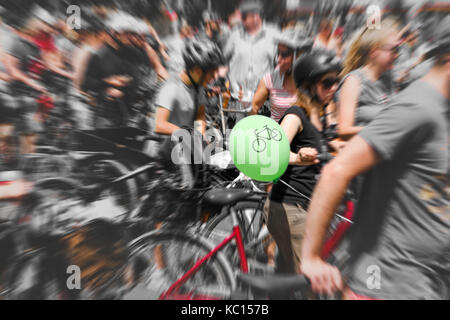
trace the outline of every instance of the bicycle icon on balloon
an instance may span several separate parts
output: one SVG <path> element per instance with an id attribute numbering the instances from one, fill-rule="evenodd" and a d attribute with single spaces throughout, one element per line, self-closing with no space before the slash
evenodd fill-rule
<path id="1" fill-rule="evenodd" d="M 278 141 L 276 142 L 281 141 L 282 137 L 282 135 L 280 131 L 276 129 L 270 129 L 266 124 L 261 130 L 255 129 L 255 133 L 256 139 L 252 142 L 252 147 L 254 151 L 259 153 L 265 151 L 267 146 L 266 140 L 267 141 L 272 141 L 270 140 Z"/>

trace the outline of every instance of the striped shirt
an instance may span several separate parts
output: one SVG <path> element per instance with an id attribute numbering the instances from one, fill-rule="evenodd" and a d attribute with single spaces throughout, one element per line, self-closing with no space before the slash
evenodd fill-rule
<path id="1" fill-rule="evenodd" d="M 271 118 L 278 122 L 282 117 L 286 111 L 288 109 L 296 102 L 297 98 L 297 93 L 289 94 L 283 87 L 282 82 L 282 78 L 279 74 L 278 70 L 274 70 L 274 71 L 265 75 L 263 79 L 266 87 L 269 91 L 269 97 L 271 113 Z"/>

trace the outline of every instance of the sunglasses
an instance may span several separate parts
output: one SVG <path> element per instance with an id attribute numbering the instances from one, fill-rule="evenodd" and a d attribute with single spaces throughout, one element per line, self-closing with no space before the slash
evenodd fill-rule
<path id="1" fill-rule="evenodd" d="M 336 77 L 329 77 L 331 78 L 326 78 L 322 80 L 320 82 L 325 89 L 329 89 L 334 86 L 334 85 L 339 83 L 340 79 Z"/>
<path id="2" fill-rule="evenodd" d="M 293 56 L 293 53 L 295 53 L 291 50 L 287 50 L 283 51 L 278 51 L 278 56 L 283 57 L 281 58 L 285 58 Z"/>

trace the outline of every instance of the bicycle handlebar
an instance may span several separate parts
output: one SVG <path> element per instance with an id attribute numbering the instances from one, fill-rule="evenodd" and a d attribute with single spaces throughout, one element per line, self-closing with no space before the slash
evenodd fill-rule
<path id="1" fill-rule="evenodd" d="M 323 163 L 326 163 L 334 159 L 335 157 L 331 154 L 328 152 L 323 152 L 319 154 L 318 153 L 317 158 L 318 160 Z"/>

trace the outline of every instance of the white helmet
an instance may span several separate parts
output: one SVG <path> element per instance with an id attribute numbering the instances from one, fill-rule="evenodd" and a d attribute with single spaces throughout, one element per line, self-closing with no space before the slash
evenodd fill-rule
<path id="1" fill-rule="evenodd" d="M 109 18 L 106 24 L 108 28 L 112 31 L 119 32 L 117 33 L 128 32 L 135 32 L 137 21 L 135 18 L 128 14 L 124 12 L 117 12 L 112 15 Z"/>

